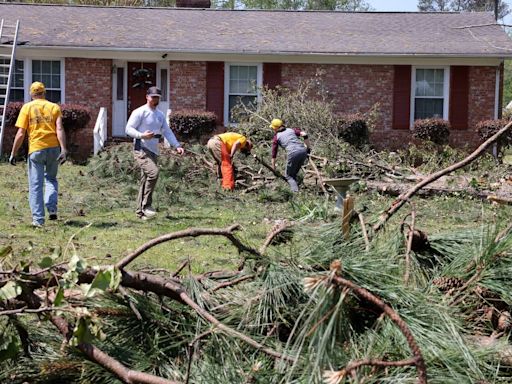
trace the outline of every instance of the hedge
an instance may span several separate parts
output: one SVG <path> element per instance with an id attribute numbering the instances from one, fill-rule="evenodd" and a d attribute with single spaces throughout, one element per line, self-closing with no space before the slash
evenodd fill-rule
<path id="1" fill-rule="evenodd" d="M 421 119 L 415 120 L 414 125 L 412 130 L 412 134 L 414 138 L 426 141 L 430 141 L 436 144 L 442 145 L 447 144 L 450 132 L 451 127 L 449 122 L 445 120 L 437 118 L 428 118 L 426 119 Z"/>
<path id="2" fill-rule="evenodd" d="M 350 144 L 356 147 L 361 147 L 364 145 L 369 144 L 369 131 L 366 119 L 363 114 L 358 113 L 353 114 L 347 114 L 338 116 L 335 123 L 336 125 L 335 130 L 336 128 L 337 137 Z"/>
<path id="3" fill-rule="evenodd" d="M 85 128 L 91 119 L 91 111 L 86 107 L 74 104 L 63 104 L 60 105 L 62 113 L 62 120 L 64 129 L 67 131 L 77 130 Z M 24 103 L 18 102 L 12 102 L 7 105 L 6 116 L 6 127 L 14 127 L 22 107 Z"/>
<path id="4" fill-rule="evenodd" d="M 476 126 L 477 131 L 479 136 L 482 141 L 485 141 L 506 125 L 509 121 L 502 119 L 498 119 L 496 120 L 490 120 L 480 121 Z M 501 146 L 506 146 L 512 144 L 512 133 L 510 129 L 506 133 L 501 136 L 498 140 L 498 144 Z"/>
<path id="5" fill-rule="evenodd" d="M 215 113 L 211 112 L 196 110 L 184 110 L 180 111 L 172 112 L 169 117 L 169 125 L 171 129 L 183 138 L 189 138 L 193 137 L 198 138 L 203 134 L 210 133 L 215 130 L 217 117 Z"/>

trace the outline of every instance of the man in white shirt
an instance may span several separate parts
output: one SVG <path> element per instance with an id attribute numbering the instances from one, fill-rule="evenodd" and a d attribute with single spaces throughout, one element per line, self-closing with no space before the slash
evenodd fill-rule
<path id="1" fill-rule="evenodd" d="M 134 138 L 134 158 L 141 171 L 141 179 L 139 192 L 137 200 L 137 206 L 136 213 L 139 218 L 146 220 L 156 215 L 156 211 L 152 207 L 152 195 L 158 179 L 159 171 L 157 164 L 159 152 L 159 138 L 163 136 L 174 147 L 181 156 L 185 152 L 170 128 L 163 113 L 157 107 L 159 103 L 161 95 L 161 90 L 155 86 L 148 88 L 146 97 L 147 103 L 132 112 L 126 126 L 125 130 L 127 135 Z"/>

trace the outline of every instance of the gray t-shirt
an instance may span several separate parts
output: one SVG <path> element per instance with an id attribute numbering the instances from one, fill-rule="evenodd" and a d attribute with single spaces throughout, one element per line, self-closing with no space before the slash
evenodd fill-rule
<path id="1" fill-rule="evenodd" d="M 300 138 L 300 129 L 285 128 L 284 130 L 280 130 L 274 135 L 272 149 L 272 158 L 276 158 L 278 146 L 284 148 L 288 153 L 292 153 L 300 151 L 306 151 L 306 149 L 303 142 Z"/>

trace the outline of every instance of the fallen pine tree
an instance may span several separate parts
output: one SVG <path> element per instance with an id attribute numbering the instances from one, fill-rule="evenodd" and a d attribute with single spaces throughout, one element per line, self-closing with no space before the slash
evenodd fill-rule
<path id="1" fill-rule="evenodd" d="M 406 239 L 399 233 L 378 234 L 367 249 L 359 232 L 355 231 L 348 242 L 341 241 L 339 226 L 330 224 L 317 231 L 309 247 L 292 259 L 273 248 L 261 247 L 264 253 L 242 243 L 235 236 L 236 225 L 223 229 L 193 228 L 158 237 L 142 245 L 112 266 L 89 266 L 86 259 L 76 257 L 64 264 L 45 257 L 37 267 L 21 264 L 2 269 L 2 357 L 4 361 L 0 379 L 15 382 L 51 382 L 56 374 L 69 375 L 69 382 L 181 383 L 186 382 L 245 382 L 252 380 L 271 383 L 298 381 L 337 383 L 346 380 L 373 382 L 391 381 L 442 382 L 448 378 L 462 383 L 507 376 L 511 373 L 502 366 L 500 374 L 495 368 L 503 359 L 492 342 L 489 348 L 464 339 L 474 336 L 506 339 L 511 324 L 482 327 L 480 312 L 493 308 L 498 317 L 509 311 L 511 287 L 502 272 L 511 266 L 512 228 L 503 228 L 499 233 L 476 230 L 462 238 L 458 234 L 430 239 L 432 248 L 438 250 L 435 268 L 422 264 L 426 256 L 411 252 L 410 281 L 404 284 Z M 196 276 L 181 272 L 156 274 L 127 270 L 129 264 L 155 246 L 184 236 L 224 236 L 239 249 L 244 260 L 243 269 Z M 308 229 L 301 235 L 312 236 Z M 16 356 L 17 365 L 9 359 Z"/>

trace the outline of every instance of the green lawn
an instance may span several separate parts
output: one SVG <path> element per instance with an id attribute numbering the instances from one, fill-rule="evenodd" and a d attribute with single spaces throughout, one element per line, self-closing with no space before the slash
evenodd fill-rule
<path id="1" fill-rule="evenodd" d="M 242 241 L 258 249 L 275 220 L 308 218 L 299 227 L 313 227 L 339 218 L 331 211 L 334 206 L 334 195 L 327 201 L 312 188 L 289 201 L 269 201 L 263 198 L 264 192 L 244 194 L 238 191 L 226 193 L 216 189 L 214 177 L 207 181 L 214 193 L 191 194 L 190 189 L 183 186 L 181 180 L 161 178 L 158 182 L 178 187 L 173 204 L 166 204 L 159 194 L 155 193 L 156 207 L 159 211 L 157 218 L 146 222 L 137 219 L 134 212 L 136 193 L 136 183 L 121 183 L 89 175 L 90 167 L 66 164 L 60 168 L 59 221 L 49 222 L 41 229 L 32 228 L 27 196 L 26 164 L 20 162 L 15 168 L 4 163 L 0 165 L 1 184 L 0 189 L 0 249 L 11 245 L 14 257 L 36 260 L 51 253 L 56 247 L 60 247 L 66 260 L 75 252 L 83 257 L 92 258 L 96 264 L 111 263 L 151 239 L 163 234 L 192 227 L 226 227 L 239 222 L 243 228 L 237 233 Z M 230 269 L 237 265 L 239 258 L 237 250 L 225 238 L 208 236 L 193 238 L 187 238 L 165 243 L 153 248 L 137 259 L 135 264 L 139 267 L 174 269 L 186 259 L 190 259 L 193 271 L 209 271 L 219 269 Z M 449 231 L 459 228 L 472 227 L 510 218 L 512 211 L 510 206 L 492 206 L 487 201 L 449 197 L 437 197 L 428 199 L 414 199 L 417 213 L 416 226 L 430 234 Z M 376 221 L 379 214 L 391 204 L 393 198 L 381 196 L 375 193 L 362 191 L 356 195 L 356 208 L 363 209 L 366 222 Z M 388 226 L 395 228 L 411 209 L 405 205 L 393 218 Z M 309 240 L 296 235 L 293 247 L 298 247 Z"/>
<path id="2" fill-rule="evenodd" d="M 90 176 L 87 167 L 67 164 L 60 168 L 59 219 L 55 222 L 47 221 L 43 229 L 32 229 L 27 195 L 28 189 L 25 164 L 19 163 L 15 168 L 4 163 L 0 165 L 2 183 L 0 189 L 0 248 L 10 245 L 17 256 L 30 252 L 30 259 L 37 259 L 49 253 L 56 247 L 61 247 L 65 256 L 75 251 L 82 257 L 96 257 L 98 263 L 110 262 L 119 258 L 149 240 L 163 234 L 191 227 L 226 227 L 238 222 L 243 226 L 239 236 L 253 246 L 259 247 L 271 226 L 270 221 L 291 216 L 289 203 L 264 204 L 249 196 L 219 193 L 217 199 L 206 198 L 195 200 L 182 196 L 179 203 L 168 206 L 158 203 L 159 195 L 155 194 L 156 206 L 159 211 L 157 218 L 146 222 L 139 220 L 134 213 L 136 193 L 136 187 L 128 184 L 119 184 Z M 164 268 L 173 268 L 189 257 L 192 261 L 192 266 L 199 270 L 210 270 L 236 264 L 238 258 L 237 251 L 225 238 L 206 236 L 182 239 L 160 245 L 146 252 L 137 263 Z M 159 180 L 159 183 L 180 183 L 175 180 Z"/>

